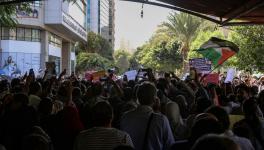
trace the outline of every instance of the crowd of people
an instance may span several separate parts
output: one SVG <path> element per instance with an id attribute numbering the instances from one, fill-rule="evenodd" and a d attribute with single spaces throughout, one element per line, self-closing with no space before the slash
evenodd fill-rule
<path id="1" fill-rule="evenodd" d="M 238 77 L 229 83 L 225 83 L 220 79 L 219 84 L 203 83 L 203 78 L 196 73 L 194 78 L 187 78 L 183 82 L 173 73 L 167 73 L 157 78 L 153 74 L 151 69 L 147 69 L 143 77 L 138 77 L 134 80 L 128 80 L 126 76 L 118 80 L 114 80 L 111 73 L 95 82 L 77 78 L 74 74 L 67 76 L 65 69 L 58 77 L 54 76 L 49 78 L 45 75 L 40 79 L 31 74 L 10 81 L 4 80 L 0 81 L 0 150 L 204 150 L 208 149 L 221 150 L 264 150 L 264 123 L 263 119 L 264 105 L 264 92 L 262 88 L 264 81 L 261 79 L 255 82 L 249 82 L 250 77 L 243 79 Z"/>

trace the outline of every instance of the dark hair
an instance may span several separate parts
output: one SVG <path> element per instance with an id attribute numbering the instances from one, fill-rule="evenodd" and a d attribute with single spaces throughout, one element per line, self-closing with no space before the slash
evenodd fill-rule
<path id="1" fill-rule="evenodd" d="M 103 126 L 104 126 L 109 124 L 113 118 L 113 110 L 110 104 L 106 102 L 102 101 L 97 103 L 96 103 L 94 107 L 92 107 L 91 112 L 91 123 L 93 127 L 100 126 L 98 127 Z"/>
<path id="2" fill-rule="evenodd" d="M 103 85 L 102 87 L 101 83 L 97 82 L 92 85 L 92 90 L 93 96 L 97 96 L 101 94 L 103 90 Z"/>
<path id="3" fill-rule="evenodd" d="M 165 78 L 159 78 L 157 82 L 157 89 L 158 89 L 164 92 L 168 87 L 169 83 Z"/>
<path id="4" fill-rule="evenodd" d="M 219 122 L 214 118 L 210 117 L 204 117 L 200 119 L 196 121 L 195 121 L 191 129 L 191 142 L 195 142 L 198 138 L 204 135 L 212 133 L 218 134 L 222 132 L 221 126 Z"/>
<path id="5" fill-rule="evenodd" d="M 255 98 L 251 98 L 249 99 L 245 101 L 244 100 L 243 107 L 243 111 L 246 118 L 249 117 L 253 116 L 257 116 L 257 112 L 258 106 Z"/>
<path id="6" fill-rule="evenodd" d="M 30 84 L 29 89 L 29 94 L 37 94 L 41 89 L 41 84 L 38 82 L 34 82 Z"/>
<path id="7" fill-rule="evenodd" d="M 124 100 L 127 101 L 131 100 L 133 97 L 133 91 L 131 87 L 128 87 L 124 88 L 123 92 L 124 90 Z"/>
<path id="8" fill-rule="evenodd" d="M 81 97 L 82 93 L 81 89 L 78 87 L 74 87 L 72 91 L 72 94 L 73 98 L 80 97 Z"/>
<path id="9" fill-rule="evenodd" d="M 208 134 L 210 135 L 206 135 L 198 139 L 197 141 L 191 149 L 192 150 L 238 150 L 239 148 L 239 146 L 232 140 L 226 137 L 218 135 Z"/>
<path id="10" fill-rule="evenodd" d="M 205 111 L 206 109 L 212 105 L 212 102 L 206 98 L 202 97 L 198 97 L 196 100 L 196 111 L 197 113 L 201 113 Z"/>
<path id="11" fill-rule="evenodd" d="M 22 106 L 24 106 L 28 105 L 29 101 L 28 96 L 24 94 L 20 93 L 16 93 L 18 94 L 14 94 L 13 98 L 13 102 L 23 103 L 22 104 Z"/>
<path id="12" fill-rule="evenodd" d="M 42 98 L 38 106 L 38 110 L 41 114 L 50 115 L 52 111 L 52 108 L 53 104 L 51 99 L 47 97 L 43 98 Z"/>
<path id="13" fill-rule="evenodd" d="M 204 112 L 209 113 L 210 113 L 214 115 L 222 125 L 222 126 L 224 130 L 223 132 L 228 129 L 229 129 L 230 123 L 229 117 L 226 111 L 222 108 L 218 106 L 212 106 L 210 107 Z"/>
<path id="14" fill-rule="evenodd" d="M 157 93 L 157 91 L 155 87 L 152 83 L 148 82 L 143 82 L 138 88 L 137 92 L 137 96 L 138 100 L 141 105 L 152 105 L 154 103 L 155 97 Z"/>

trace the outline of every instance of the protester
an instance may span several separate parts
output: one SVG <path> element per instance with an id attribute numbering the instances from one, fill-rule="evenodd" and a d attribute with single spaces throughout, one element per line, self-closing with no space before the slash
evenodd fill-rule
<path id="1" fill-rule="evenodd" d="M 99 102 L 92 108 L 91 115 L 91 119 L 92 128 L 82 131 L 77 137 L 75 141 L 75 143 L 74 150 L 96 150 L 100 149 L 101 150 L 111 150 L 116 147 L 122 144 L 125 144 L 133 147 L 133 144 L 130 137 L 127 133 L 121 131 L 114 128 L 111 128 L 111 124 L 114 116 L 113 115 L 113 111 L 111 105 L 106 102 Z"/>
<path id="2" fill-rule="evenodd" d="M 15 78 L 10 81 L 4 80 L 0 81 L 0 149 L 15 150 L 27 149 L 60 150 L 86 149 L 147 150 L 186 150 L 203 148 L 205 140 L 209 143 L 207 148 L 214 149 L 220 148 L 225 149 L 235 149 L 239 146 L 241 150 L 262 150 L 264 141 L 263 108 L 264 104 L 262 86 L 262 79 L 258 80 L 249 77 L 235 77 L 233 81 L 226 83 L 224 74 L 219 84 L 203 82 L 203 77 L 195 70 L 193 75 L 182 81 L 175 74 L 171 72 L 155 76 L 152 69 L 141 69 L 134 80 L 116 78 L 112 71 L 101 77 L 88 80 L 79 78 L 73 73 L 67 77 L 65 69 L 59 76 L 47 76 L 45 71 L 44 77 L 37 78 L 32 74 L 19 78 Z M 212 133 L 217 135 L 211 136 Z"/>
<path id="3" fill-rule="evenodd" d="M 170 126 L 168 119 L 162 114 L 154 113 L 152 107 L 155 102 L 157 98 L 157 92 L 155 86 L 151 83 L 147 82 L 143 82 L 139 87 L 137 91 L 137 97 L 140 104 L 137 109 L 126 113 L 121 121 L 121 129 L 127 132 L 131 137 L 134 144 L 136 150 L 149 149 L 147 150 L 164 149 L 169 149 L 174 142 L 174 138 Z"/>
<path id="4" fill-rule="evenodd" d="M 221 124 L 223 128 L 223 132 L 222 130 L 223 135 L 231 139 L 237 144 L 240 146 L 241 150 L 254 150 L 254 149 L 251 142 L 247 139 L 242 137 L 239 137 L 235 135 L 234 134 L 230 128 L 230 122 L 229 117 L 226 111 L 222 108 L 218 106 L 212 106 L 205 111 L 208 113 L 210 113 L 214 115 L 218 120 Z"/>

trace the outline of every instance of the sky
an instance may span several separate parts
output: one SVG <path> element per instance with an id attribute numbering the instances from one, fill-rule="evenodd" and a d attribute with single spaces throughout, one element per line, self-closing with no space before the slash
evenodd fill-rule
<path id="1" fill-rule="evenodd" d="M 141 16 L 141 10 L 142 4 L 138 3 L 122 1 L 123 0 L 116 0 L 115 23 L 115 49 L 119 49 L 120 47 L 120 43 L 122 39 L 127 43 L 129 40 L 129 48 L 134 49 L 144 44 L 153 34 L 156 30 L 158 25 L 165 21 L 166 21 L 167 17 L 172 10 L 155 6 L 145 4 L 143 9 L 144 13 L 144 15 L 142 19 Z"/>

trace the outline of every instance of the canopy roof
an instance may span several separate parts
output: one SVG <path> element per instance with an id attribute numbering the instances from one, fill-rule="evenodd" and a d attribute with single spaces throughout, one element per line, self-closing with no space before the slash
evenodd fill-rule
<path id="1" fill-rule="evenodd" d="M 203 18 L 214 22 L 223 25 L 229 25 L 252 24 L 264 24 L 264 0 L 152 0 L 154 1 L 146 0 L 123 0 L 125 1 L 129 1 L 142 3 L 154 5 L 168 8 L 184 12 Z"/>

